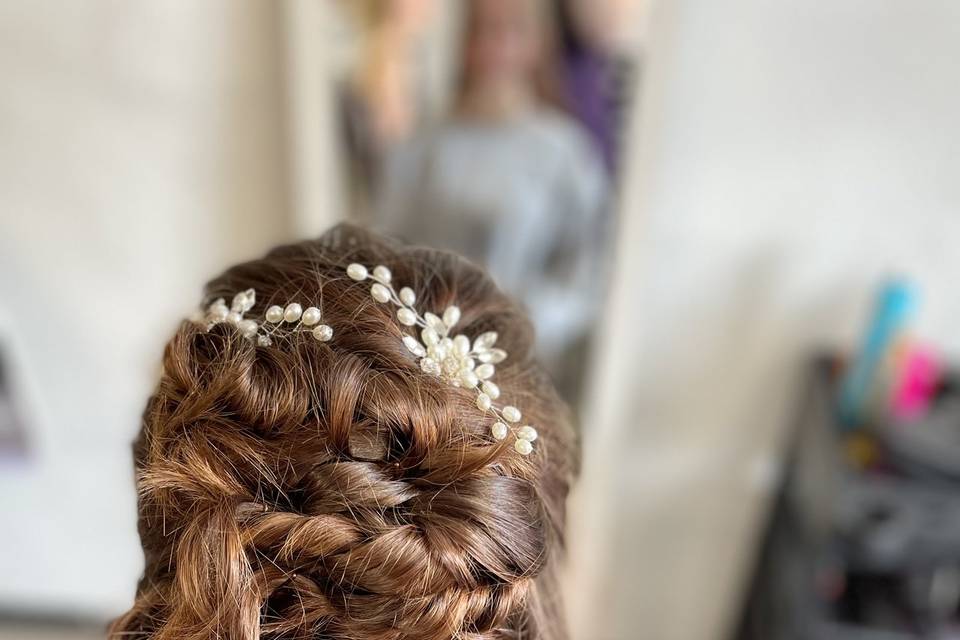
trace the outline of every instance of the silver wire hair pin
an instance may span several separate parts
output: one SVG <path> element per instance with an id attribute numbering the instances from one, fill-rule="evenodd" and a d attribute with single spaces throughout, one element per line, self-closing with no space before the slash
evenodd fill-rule
<path id="1" fill-rule="evenodd" d="M 492 331 L 485 332 L 472 341 L 464 333 L 450 337 L 450 332 L 460 319 L 461 313 L 457 306 L 448 306 L 441 317 L 428 312 L 421 315 L 414 307 L 416 296 L 412 288 L 404 287 L 397 292 L 391 283 L 392 275 L 387 267 L 380 265 L 369 271 L 364 265 L 353 263 L 346 268 L 347 276 L 356 281 L 373 280 L 370 291 L 374 300 L 380 303 L 391 303 L 397 306 L 396 317 L 402 326 L 421 328 L 419 341 L 415 335 L 405 335 L 402 342 L 414 356 L 418 357 L 421 370 L 430 375 L 438 377 L 453 386 L 477 390 L 476 405 L 482 411 L 491 413 L 495 419 L 491 426 L 491 434 L 498 440 L 502 440 L 512 433 L 515 438 L 514 449 L 522 455 L 529 455 L 538 436 L 536 429 L 529 425 L 515 427 L 521 420 L 521 412 L 514 406 L 498 406 L 493 402 L 500 396 L 500 388 L 492 381 L 496 365 L 507 358 L 507 351 L 494 347 L 498 335 Z"/>
<path id="2" fill-rule="evenodd" d="M 283 307 L 276 305 L 270 306 L 266 311 L 262 321 L 250 319 L 244 317 L 256 303 L 256 292 L 252 288 L 236 294 L 228 308 L 224 298 L 217 299 L 195 318 L 196 322 L 206 326 L 208 330 L 215 325 L 225 323 L 234 325 L 245 337 L 255 340 L 259 346 L 271 346 L 274 338 L 281 332 L 286 335 L 297 332 L 309 332 L 317 341 L 328 342 L 333 336 L 333 329 L 325 324 L 321 324 L 321 310 L 311 305 L 304 310 L 298 302 L 292 302 Z"/>

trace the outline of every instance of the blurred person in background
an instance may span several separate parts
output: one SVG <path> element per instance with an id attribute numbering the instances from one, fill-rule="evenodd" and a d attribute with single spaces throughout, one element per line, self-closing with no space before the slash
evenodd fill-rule
<path id="1" fill-rule="evenodd" d="M 435 0 L 344 0 L 342 5 L 355 22 L 360 42 L 359 59 L 354 70 L 341 89 L 341 113 L 349 158 L 349 188 L 354 212 L 362 216 L 368 208 L 369 194 L 378 180 L 381 157 L 390 147 L 407 139 L 423 122 L 426 113 L 424 79 L 419 71 L 425 32 L 436 15 Z"/>
<path id="2" fill-rule="evenodd" d="M 375 210 L 380 228 L 423 244 L 457 251 L 488 268 L 500 286 L 526 302 L 538 330 L 538 352 L 568 396 L 578 389 L 582 367 L 566 363 L 582 361 L 590 325 L 600 301 L 609 224 L 608 181 L 598 152 L 578 123 L 553 106 L 559 94 L 556 75 L 555 36 L 549 5 L 537 0 L 473 0 L 465 5 L 465 23 L 459 84 L 450 117 L 388 154 Z"/>
<path id="3" fill-rule="evenodd" d="M 636 82 L 635 26 L 642 23 L 640 11 L 644 3 L 638 0 L 557 0 L 560 39 L 559 46 L 559 79 L 563 104 L 568 111 L 584 125 L 594 142 L 609 173 L 616 176 L 622 132 Z"/>

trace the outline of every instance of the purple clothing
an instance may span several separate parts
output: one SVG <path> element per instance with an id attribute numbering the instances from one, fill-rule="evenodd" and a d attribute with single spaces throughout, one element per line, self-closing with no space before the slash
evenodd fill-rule
<path id="1" fill-rule="evenodd" d="M 629 71 L 629 63 L 606 57 L 586 49 L 567 50 L 563 61 L 565 98 L 570 111 L 586 128 L 594 142 L 609 174 L 615 174 L 617 165 L 622 111 L 627 100 Z"/>

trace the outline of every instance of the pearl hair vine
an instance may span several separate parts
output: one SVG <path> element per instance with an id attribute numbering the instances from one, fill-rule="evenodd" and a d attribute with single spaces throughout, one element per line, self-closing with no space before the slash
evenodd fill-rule
<path id="1" fill-rule="evenodd" d="M 476 407 L 492 415 L 491 433 L 496 440 L 504 440 L 510 433 L 515 437 L 514 448 L 520 455 L 529 455 L 538 436 L 536 429 L 529 425 L 515 427 L 522 419 L 520 409 L 509 405 L 500 407 L 493 402 L 500 396 L 500 388 L 492 381 L 496 365 L 507 358 L 507 351 L 494 346 L 498 337 L 495 331 L 485 332 L 472 341 L 464 334 L 449 335 L 460 319 L 461 311 L 457 306 L 448 306 L 441 316 L 428 312 L 421 315 L 415 308 L 416 294 L 410 287 L 403 287 L 397 292 L 391 283 L 392 275 L 389 269 L 381 264 L 370 271 L 362 264 L 352 263 L 345 270 L 353 281 L 373 280 L 369 293 L 377 303 L 391 303 L 397 307 L 396 318 L 402 326 L 420 329 L 420 340 L 414 335 L 405 335 L 402 342 L 418 360 L 423 372 L 441 379 L 452 386 L 476 390 Z"/>
<path id="2" fill-rule="evenodd" d="M 205 312 L 200 312 L 194 320 L 199 324 L 205 325 L 208 330 L 218 324 L 232 324 L 246 337 L 256 341 L 259 346 L 269 346 L 273 344 L 273 338 L 280 334 L 288 335 L 299 332 L 311 334 L 317 341 L 328 342 L 333 336 L 333 329 L 329 326 L 321 323 L 321 310 L 313 305 L 304 309 L 298 302 L 291 302 L 282 307 L 278 305 L 273 305 L 267 308 L 263 320 L 245 318 L 245 314 L 251 310 L 256 302 L 256 292 L 252 288 L 235 294 L 229 308 L 224 298 L 219 298 L 209 305 Z"/>

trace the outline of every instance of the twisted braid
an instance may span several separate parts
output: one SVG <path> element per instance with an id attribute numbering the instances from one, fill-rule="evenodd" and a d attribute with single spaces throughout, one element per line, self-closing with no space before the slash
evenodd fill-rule
<path id="1" fill-rule="evenodd" d="M 147 407 L 135 451 L 139 500 L 139 527 L 147 564 L 133 608 L 111 626 L 114 637 L 160 640 L 262 639 L 387 640 L 499 640 L 519 638 L 564 639 L 552 568 L 562 541 L 565 499 L 576 461 L 565 408 L 529 355 L 532 332 L 522 313 L 477 269 L 450 255 L 402 247 L 352 227 L 338 227 L 319 240 L 276 249 L 263 259 L 233 268 L 207 286 L 210 298 L 253 287 L 262 298 L 257 310 L 276 301 L 302 299 L 322 305 L 324 317 L 337 331 L 326 345 L 293 335 L 261 348 L 224 323 L 207 330 L 185 322 L 165 349 L 163 376 Z M 456 300 L 469 331 L 497 330 L 511 356 L 498 373 L 505 394 L 541 427 L 537 454 L 524 459 L 487 435 L 489 426 L 469 393 L 421 373 L 399 339 L 404 335 L 386 307 L 373 305 L 364 287 L 341 276 L 344 265 L 352 261 L 390 264 L 397 278 L 413 286 L 426 308 L 442 308 Z"/>

